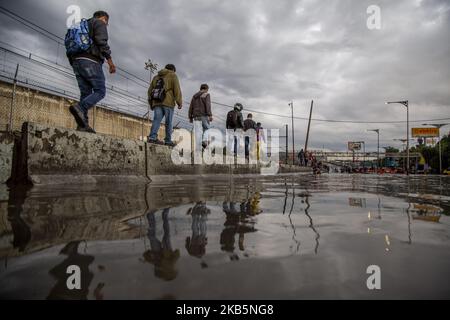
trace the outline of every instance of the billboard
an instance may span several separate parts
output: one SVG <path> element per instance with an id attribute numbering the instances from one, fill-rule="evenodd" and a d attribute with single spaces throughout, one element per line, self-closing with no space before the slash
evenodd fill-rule
<path id="1" fill-rule="evenodd" d="M 439 137 L 439 129 L 437 128 L 412 128 L 412 137 Z"/>
<path id="2" fill-rule="evenodd" d="M 362 143 L 360 142 L 348 142 L 348 150 L 351 151 L 360 151 L 361 149 L 361 147 Z"/>

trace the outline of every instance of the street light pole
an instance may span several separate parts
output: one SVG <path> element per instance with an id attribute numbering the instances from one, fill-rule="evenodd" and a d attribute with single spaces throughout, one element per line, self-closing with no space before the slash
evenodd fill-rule
<path id="1" fill-rule="evenodd" d="M 441 124 L 422 124 L 425 125 L 429 125 L 439 129 L 439 174 L 443 173 L 442 172 L 442 156 L 441 145 L 441 141 L 440 128 L 444 126 L 449 125 L 450 123 L 443 123 Z"/>
<path id="2" fill-rule="evenodd" d="M 377 174 L 379 171 L 380 162 L 380 158 L 379 155 L 380 157 L 379 148 L 380 148 L 379 143 L 380 129 L 372 129 L 367 131 L 372 131 L 377 133 Z"/>
<path id="3" fill-rule="evenodd" d="M 294 165 L 295 157 L 295 145 L 294 130 L 294 126 L 293 109 L 293 102 L 291 102 L 288 104 L 291 108 L 291 112 L 292 126 L 292 148 L 293 156 L 292 165 Z"/>
<path id="4" fill-rule="evenodd" d="M 410 160 L 409 162 L 410 157 L 409 152 L 409 101 L 407 100 L 403 100 L 405 101 L 396 101 L 386 102 L 386 104 L 401 104 L 405 106 L 407 111 L 407 132 L 406 139 L 407 147 L 406 145 L 407 151 L 407 155 L 406 170 L 406 174 L 409 175 L 409 166 Z"/>
<path id="5" fill-rule="evenodd" d="M 365 143 L 363 140 L 362 144 L 363 142 L 363 164 L 364 174 L 366 170 L 365 169 L 366 154 L 365 147 Z"/>

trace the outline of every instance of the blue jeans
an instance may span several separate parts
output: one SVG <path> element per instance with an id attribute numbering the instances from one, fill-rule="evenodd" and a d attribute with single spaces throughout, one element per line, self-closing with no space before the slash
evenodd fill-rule
<path id="1" fill-rule="evenodd" d="M 171 138 L 173 127 L 172 129 L 173 124 L 172 121 L 174 113 L 174 107 L 170 107 L 159 105 L 161 106 L 155 106 L 153 120 L 149 138 L 152 140 L 156 140 L 157 136 L 163 117 L 165 117 L 165 137 L 164 142 L 168 143 L 172 142 Z"/>
<path id="2" fill-rule="evenodd" d="M 195 117 L 193 120 L 195 121 L 194 124 L 194 125 L 198 125 L 195 122 L 201 122 L 202 132 L 201 131 L 201 136 L 195 137 L 197 142 L 198 141 L 206 142 L 208 141 L 208 137 L 204 134 L 206 130 L 208 130 L 210 127 L 209 117 L 207 116 L 203 116 L 199 117 Z M 196 133 L 200 135 L 200 132 L 198 132 Z"/>
<path id="3" fill-rule="evenodd" d="M 72 64 L 73 70 L 77 80 L 80 91 L 80 99 L 79 106 L 85 117 L 86 122 L 88 123 L 88 110 L 104 98 L 106 94 L 105 79 L 101 64 L 96 62 L 84 59 L 75 59 Z"/>

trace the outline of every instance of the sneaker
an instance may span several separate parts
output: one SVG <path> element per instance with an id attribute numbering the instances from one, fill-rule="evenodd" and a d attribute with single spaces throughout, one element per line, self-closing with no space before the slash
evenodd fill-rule
<path id="1" fill-rule="evenodd" d="M 93 128 L 89 126 L 85 127 L 82 127 L 78 126 L 76 130 L 81 132 L 85 132 L 92 133 L 96 134 L 96 132 Z"/>
<path id="2" fill-rule="evenodd" d="M 69 107 L 69 108 L 70 113 L 72 114 L 79 128 L 80 127 L 84 128 L 86 127 L 86 123 L 84 119 L 84 115 L 81 111 L 78 105 L 73 105 Z"/>
<path id="3" fill-rule="evenodd" d="M 164 145 L 164 142 L 161 141 L 156 139 L 148 139 L 147 142 L 150 143 L 161 145 Z"/>
<path id="4" fill-rule="evenodd" d="M 86 132 L 96 134 L 96 132 L 93 128 L 88 125 L 83 129 L 86 131 Z"/>
<path id="5" fill-rule="evenodd" d="M 172 147 L 176 146 L 177 145 L 173 142 L 172 141 L 168 142 L 163 143 L 167 146 Z"/>

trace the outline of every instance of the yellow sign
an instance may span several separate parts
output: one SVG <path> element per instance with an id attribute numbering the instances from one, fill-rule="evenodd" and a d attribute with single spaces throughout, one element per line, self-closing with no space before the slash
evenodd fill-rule
<path id="1" fill-rule="evenodd" d="M 439 137 L 439 129 L 437 128 L 412 128 L 412 137 Z"/>

